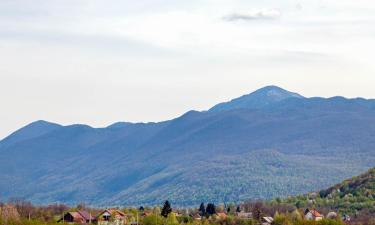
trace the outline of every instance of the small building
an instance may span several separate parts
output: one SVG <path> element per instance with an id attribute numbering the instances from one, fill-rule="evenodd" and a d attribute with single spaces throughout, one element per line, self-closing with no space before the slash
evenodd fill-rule
<path id="1" fill-rule="evenodd" d="M 261 220 L 262 225 L 271 225 L 273 221 L 273 218 L 271 217 L 262 217 Z"/>
<path id="2" fill-rule="evenodd" d="M 311 209 L 306 209 L 304 214 L 304 218 L 307 220 L 310 220 L 319 221 L 323 219 L 323 215 L 316 210 L 315 209 L 309 210 Z"/>
<path id="3" fill-rule="evenodd" d="M 87 224 L 91 223 L 94 219 L 91 215 L 91 214 L 85 211 L 72 211 L 64 214 L 62 218 L 60 218 L 57 222 L 71 223 L 82 224 Z"/>
<path id="4" fill-rule="evenodd" d="M 123 225 L 127 224 L 128 220 L 128 216 L 124 213 L 119 210 L 115 209 L 106 209 L 97 216 L 95 220 L 96 221 L 98 225 Z"/>

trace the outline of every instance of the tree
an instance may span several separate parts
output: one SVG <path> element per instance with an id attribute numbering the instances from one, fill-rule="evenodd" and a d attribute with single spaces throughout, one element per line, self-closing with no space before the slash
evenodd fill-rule
<path id="1" fill-rule="evenodd" d="M 238 205 L 236 209 L 236 212 L 239 212 L 237 213 L 241 212 L 241 209 L 239 205 Z"/>
<path id="2" fill-rule="evenodd" d="M 142 206 L 140 206 L 139 209 L 139 211 L 143 212 L 144 211 L 144 207 Z"/>
<path id="3" fill-rule="evenodd" d="M 166 220 L 166 225 L 179 225 L 179 223 L 177 219 L 176 220 L 176 216 L 175 213 L 169 213 Z"/>
<path id="4" fill-rule="evenodd" d="M 154 213 L 152 214 L 158 215 L 162 214 L 161 213 L 160 207 L 159 206 L 155 206 L 152 211 Z"/>
<path id="5" fill-rule="evenodd" d="M 293 221 L 297 221 L 302 219 L 302 217 L 299 211 L 298 210 L 297 208 L 296 210 L 295 210 L 292 212 L 291 217 Z"/>
<path id="6" fill-rule="evenodd" d="M 206 213 L 207 215 L 211 215 L 216 214 L 216 209 L 214 204 L 212 203 L 208 203 L 206 209 Z"/>
<path id="7" fill-rule="evenodd" d="M 260 221 L 260 219 L 261 219 L 264 208 L 263 202 L 258 201 L 258 202 L 255 203 L 253 207 L 252 214 L 253 212 L 253 218 L 258 221 Z"/>
<path id="8" fill-rule="evenodd" d="M 152 214 L 152 215 L 144 217 L 143 221 L 143 225 L 161 225 L 165 224 L 163 222 L 163 217 L 162 217 L 158 214 Z"/>
<path id="9" fill-rule="evenodd" d="M 81 202 L 76 206 L 77 210 L 85 210 L 86 208 L 86 206 L 84 202 Z"/>
<path id="10" fill-rule="evenodd" d="M 161 212 L 161 215 L 166 218 L 168 217 L 168 214 L 172 212 L 172 209 L 170 204 L 168 200 L 166 201 L 165 202 L 163 208 Z"/>
<path id="11" fill-rule="evenodd" d="M 199 211 L 199 215 L 201 216 L 205 216 L 206 212 L 205 206 L 203 202 L 200 204 Z"/>

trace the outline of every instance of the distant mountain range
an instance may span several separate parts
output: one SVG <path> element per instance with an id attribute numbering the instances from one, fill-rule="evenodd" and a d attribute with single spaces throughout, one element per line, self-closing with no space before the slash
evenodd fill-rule
<path id="1" fill-rule="evenodd" d="M 360 98 L 348 99 L 342 97 L 324 98 L 307 98 L 274 86 L 269 86 L 228 102 L 219 104 L 206 111 L 190 111 L 175 119 L 156 123 L 135 123 L 119 122 L 105 128 L 95 128 L 85 125 L 76 125 L 64 126 L 44 121 L 36 121 L 18 130 L 0 142 L 0 199 L 19 197 L 38 203 L 64 202 L 70 204 L 82 202 L 98 206 L 160 204 L 167 198 L 175 205 L 184 206 L 196 205 L 202 202 L 237 202 L 249 199 L 280 197 L 299 194 L 324 188 L 373 167 L 375 163 L 375 100 L 368 100 Z"/>

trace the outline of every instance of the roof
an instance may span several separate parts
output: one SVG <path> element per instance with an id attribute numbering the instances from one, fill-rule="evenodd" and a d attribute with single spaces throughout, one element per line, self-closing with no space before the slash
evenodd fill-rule
<path id="1" fill-rule="evenodd" d="M 323 217 L 323 215 L 316 210 L 315 209 L 311 210 L 310 209 L 306 210 L 306 214 L 305 212 L 306 215 L 309 211 L 314 217 Z"/>
<path id="2" fill-rule="evenodd" d="M 78 211 L 78 212 L 82 217 L 83 218 L 86 220 L 93 220 L 94 217 L 88 212 L 86 211 Z"/>
<path id="3" fill-rule="evenodd" d="M 145 216 L 149 216 L 153 214 L 152 213 L 147 211 L 143 212 L 144 217 Z"/>
<path id="4" fill-rule="evenodd" d="M 268 223 L 272 223 L 273 222 L 273 218 L 271 217 L 263 217 L 263 220 Z"/>
<path id="5" fill-rule="evenodd" d="M 80 213 L 76 212 L 68 212 L 68 214 L 70 214 L 74 219 L 75 220 L 83 220 L 84 219 L 81 215 Z"/>
<path id="6" fill-rule="evenodd" d="M 101 212 L 98 216 L 99 217 L 105 213 L 107 213 L 111 215 L 112 216 L 118 217 L 122 218 L 126 216 L 127 215 L 119 210 L 115 209 L 105 209 L 105 210 Z"/>
<path id="7" fill-rule="evenodd" d="M 189 217 L 195 218 L 198 219 L 196 218 L 201 218 L 201 215 L 198 213 L 193 213 L 188 215 L 191 216 Z"/>
<path id="8" fill-rule="evenodd" d="M 322 213 L 321 215 L 317 210 L 313 210 L 310 212 L 314 215 L 312 216 L 318 217 L 322 217 Z"/>

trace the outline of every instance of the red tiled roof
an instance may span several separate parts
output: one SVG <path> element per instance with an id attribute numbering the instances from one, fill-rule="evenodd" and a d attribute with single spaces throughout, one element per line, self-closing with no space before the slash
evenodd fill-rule
<path id="1" fill-rule="evenodd" d="M 145 216 L 149 216 L 153 213 L 145 211 L 143 214 Z"/>
<path id="2" fill-rule="evenodd" d="M 93 218 L 91 214 L 86 211 L 78 211 L 78 212 L 82 217 L 83 218 L 86 220 L 91 220 L 89 219 L 93 220 Z"/>
<path id="3" fill-rule="evenodd" d="M 322 215 L 316 210 L 310 210 L 310 211 L 314 217 L 322 217 Z"/>
<path id="4" fill-rule="evenodd" d="M 76 212 L 69 212 L 70 215 L 75 219 L 83 219 L 83 218 L 80 213 Z"/>
<path id="5" fill-rule="evenodd" d="M 99 218 L 103 213 L 107 212 L 112 216 L 116 216 L 114 217 L 119 216 L 121 218 L 125 217 L 127 215 L 119 210 L 115 209 L 107 209 L 105 210 L 98 215 Z"/>

